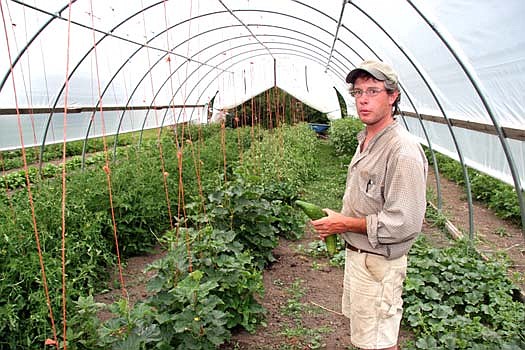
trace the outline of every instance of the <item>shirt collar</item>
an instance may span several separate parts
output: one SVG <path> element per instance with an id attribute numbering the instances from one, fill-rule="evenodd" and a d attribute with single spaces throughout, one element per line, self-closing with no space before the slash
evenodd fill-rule
<path id="1" fill-rule="evenodd" d="M 382 130 L 371 139 L 368 143 L 367 148 L 368 150 L 372 148 L 373 146 L 380 138 L 391 130 L 395 128 L 399 125 L 399 123 L 397 119 L 393 119 L 395 120 L 389 125 Z M 357 138 L 360 145 L 364 140 L 366 136 L 366 128 L 360 132 L 357 136 Z"/>

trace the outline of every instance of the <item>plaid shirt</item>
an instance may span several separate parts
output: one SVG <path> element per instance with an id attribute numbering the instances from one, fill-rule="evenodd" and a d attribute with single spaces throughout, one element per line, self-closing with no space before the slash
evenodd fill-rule
<path id="1" fill-rule="evenodd" d="M 365 150 L 361 152 L 361 145 L 365 138 L 367 131 L 362 131 L 358 136 L 359 144 L 348 169 L 346 188 L 343 200 L 342 214 L 354 217 L 366 217 L 367 229 L 367 235 L 351 232 L 343 233 L 342 237 L 354 247 L 383 255 L 388 259 L 394 259 L 407 254 L 417 236 L 421 230 L 426 208 L 426 181 L 428 170 L 428 163 L 421 146 L 397 121 L 394 122 L 376 135 L 369 142 Z"/>

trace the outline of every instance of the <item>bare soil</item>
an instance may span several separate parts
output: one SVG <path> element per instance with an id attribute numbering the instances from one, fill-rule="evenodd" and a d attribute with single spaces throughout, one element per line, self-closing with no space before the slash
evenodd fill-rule
<path id="1" fill-rule="evenodd" d="M 235 332 L 230 342 L 220 348 L 224 350 L 231 349 L 353 349 L 350 343 L 349 322 L 341 313 L 340 303 L 342 291 L 343 269 L 329 266 L 327 258 L 314 258 L 304 253 L 304 247 L 318 238 L 311 232 L 305 232 L 304 237 L 298 241 L 280 240 L 280 245 L 273 251 L 277 261 L 267 268 L 264 273 L 265 294 L 260 301 L 267 311 L 266 325 L 261 326 L 253 335 L 242 330 Z M 498 218 L 482 204 L 474 203 L 475 238 L 478 249 L 486 256 L 496 253 L 506 253 L 512 262 L 509 274 L 519 274 L 516 282 L 521 289 L 525 291 L 525 245 L 521 228 Z M 463 188 L 443 178 L 440 180 L 443 202 L 442 210 L 453 225 L 467 236 L 469 231 L 468 206 Z M 142 272 L 145 266 L 163 255 L 162 250 L 148 256 L 133 258 L 128 261 L 125 270 L 127 291 L 131 300 L 138 300 L 147 297 L 143 284 L 150 277 Z M 437 246 L 449 245 L 449 240 L 444 232 L 424 222 L 423 233 Z M 117 289 L 97 297 L 98 301 L 111 302 L 120 297 L 121 291 Z M 434 176 L 431 172 L 428 180 L 429 190 L 436 192 Z M 402 342 L 410 337 L 410 331 L 402 330 L 400 336 Z"/>

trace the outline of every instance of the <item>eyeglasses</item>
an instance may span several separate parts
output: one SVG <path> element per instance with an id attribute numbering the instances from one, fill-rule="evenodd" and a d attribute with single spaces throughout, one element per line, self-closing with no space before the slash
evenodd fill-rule
<path id="1" fill-rule="evenodd" d="M 385 91 L 386 91 L 386 89 L 370 88 L 368 88 L 368 89 L 364 91 L 360 89 L 356 89 L 350 90 L 350 93 L 352 97 L 357 98 L 362 97 L 360 96 L 366 95 L 370 97 L 374 97 L 378 95 L 380 92 Z"/>

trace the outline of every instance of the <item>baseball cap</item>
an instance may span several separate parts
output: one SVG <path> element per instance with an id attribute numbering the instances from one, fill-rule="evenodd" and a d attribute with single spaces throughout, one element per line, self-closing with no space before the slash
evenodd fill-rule
<path id="1" fill-rule="evenodd" d="M 398 78 L 397 74 L 390 66 L 383 62 L 371 60 L 367 60 L 362 62 L 359 66 L 354 69 L 347 75 L 346 80 L 347 83 L 353 84 L 356 78 L 357 73 L 361 71 L 367 72 L 371 75 L 376 79 L 382 81 L 389 80 L 396 84 L 398 83 Z"/>

